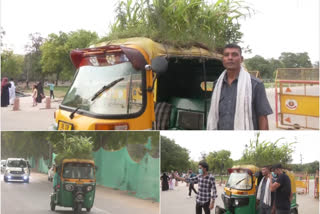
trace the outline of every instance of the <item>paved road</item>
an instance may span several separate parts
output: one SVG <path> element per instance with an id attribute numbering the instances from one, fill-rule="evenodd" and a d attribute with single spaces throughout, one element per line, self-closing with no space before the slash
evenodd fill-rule
<path id="1" fill-rule="evenodd" d="M 45 103 L 41 103 L 36 107 L 32 107 L 32 100 L 30 96 L 28 97 L 20 97 L 20 111 L 12 111 L 12 106 L 1 108 L 1 129 L 4 131 L 19 131 L 23 130 L 28 131 L 47 131 L 54 122 L 54 113 L 56 109 L 58 109 L 60 104 L 62 100 L 61 99 L 53 101 L 51 104 L 51 109 L 45 109 Z M 275 111 L 275 89 L 273 88 L 266 89 L 267 97 L 269 101 L 274 113 L 268 116 L 269 122 L 269 130 L 277 130 L 276 126 Z M 305 118 L 300 116 L 290 116 L 292 124 L 297 123 L 301 125 L 305 125 Z M 313 127 L 319 128 L 319 118 L 314 118 L 308 117 L 308 124 Z M 313 95 L 319 94 L 319 89 L 316 85 L 308 89 L 311 90 Z M 297 89 L 291 89 L 295 92 L 299 94 L 304 89 L 300 87 Z"/>
<path id="2" fill-rule="evenodd" d="M 18 182 L 14 183 L 3 183 L 3 176 L 1 176 L 1 213 L 6 214 L 41 214 L 50 213 L 71 214 L 73 213 L 71 208 L 56 207 L 56 211 L 52 212 L 49 205 L 50 201 L 49 196 L 52 190 L 52 183 L 47 180 L 47 175 L 32 172 L 29 184 L 22 183 Z M 90 212 L 92 214 L 159 214 L 159 203 L 153 202 L 148 200 L 144 200 L 129 196 L 123 191 L 117 191 L 109 188 L 98 186 L 96 192 L 94 206 Z M 83 210 L 82 213 L 88 213 Z"/>
<path id="3" fill-rule="evenodd" d="M 174 189 L 176 190 L 162 191 L 161 194 L 161 214 L 183 213 L 184 214 L 195 214 L 195 196 L 192 192 L 192 198 L 187 198 L 188 190 L 185 183 L 179 182 L 179 186 Z M 297 195 L 297 201 L 299 205 L 298 212 L 299 210 L 299 214 L 319 214 L 319 200 L 314 199 L 311 195 Z M 223 191 L 224 186 L 217 185 L 218 197 L 215 202 L 215 204 L 223 207 L 223 203 L 221 199 L 221 195 Z M 196 190 L 198 185 L 195 185 Z M 210 213 L 214 213 L 214 209 L 213 211 Z"/>
<path id="4" fill-rule="evenodd" d="M 46 109 L 44 101 L 36 106 L 32 108 L 32 99 L 30 95 L 26 97 L 20 97 L 20 111 L 12 111 L 13 106 L 11 105 L 7 107 L 1 107 L 1 130 L 4 131 L 47 131 L 54 122 L 54 113 L 61 103 L 61 99 L 52 100 L 50 109 Z"/>

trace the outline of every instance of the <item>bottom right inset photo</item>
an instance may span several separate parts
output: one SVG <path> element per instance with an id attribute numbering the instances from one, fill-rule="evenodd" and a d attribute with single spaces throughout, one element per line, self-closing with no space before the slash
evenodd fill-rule
<path id="1" fill-rule="evenodd" d="M 211 213 L 224 214 L 319 214 L 319 165 L 320 133 L 307 131 L 292 132 L 284 131 L 267 131 L 257 132 L 227 131 L 207 132 L 183 131 L 179 132 L 161 131 L 161 214 L 181 213 L 188 214 L 207 214 Z"/>

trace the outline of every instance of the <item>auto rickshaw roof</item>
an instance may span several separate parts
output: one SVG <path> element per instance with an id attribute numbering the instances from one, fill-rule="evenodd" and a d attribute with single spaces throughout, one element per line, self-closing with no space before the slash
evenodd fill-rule
<path id="1" fill-rule="evenodd" d="M 251 174 L 253 174 L 261 170 L 256 166 L 254 165 L 237 165 L 233 166 L 234 167 L 228 169 L 229 174 L 230 173 L 234 171 L 241 170 L 246 170 Z"/>
<path id="2" fill-rule="evenodd" d="M 84 159 L 64 159 L 62 162 L 62 164 L 67 163 L 90 163 L 94 165 L 94 163 L 95 165 L 94 160 Z"/>
<path id="3" fill-rule="evenodd" d="M 193 46 L 189 48 L 180 48 L 169 45 L 156 42 L 148 38 L 142 37 L 134 37 L 132 38 L 122 39 L 103 42 L 95 45 L 92 47 L 99 47 L 113 45 L 120 45 L 128 47 L 133 46 L 137 46 L 143 49 L 148 55 L 150 60 L 158 56 L 178 57 L 191 58 L 189 57 L 196 58 L 204 58 L 211 59 L 222 60 L 222 55 L 212 51 L 199 47 Z"/>

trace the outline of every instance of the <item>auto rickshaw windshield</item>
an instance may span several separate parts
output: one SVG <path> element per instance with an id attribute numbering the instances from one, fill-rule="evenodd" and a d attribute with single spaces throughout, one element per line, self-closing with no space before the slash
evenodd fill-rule
<path id="1" fill-rule="evenodd" d="M 64 178 L 81 179 L 93 179 L 95 178 L 94 173 L 94 167 L 92 164 L 84 163 L 65 163 L 63 167 L 63 173 L 62 177 Z"/>
<path id="2" fill-rule="evenodd" d="M 245 172 L 241 173 L 234 172 L 232 173 L 231 173 L 227 183 L 226 186 L 227 187 L 229 187 L 233 189 L 242 190 L 248 190 L 252 189 L 252 176 Z"/>
<path id="3" fill-rule="evenodd" d="M 73 83 L 63 100 L 62 105 L 63 106 L 74 108 L 78 108 L 89 113 L 108 115 L 125 115 L 137 113 L 143 108 L 143 95 L 142 91 L 143 85 L 143 72 L 135 69 L 132 65 L 130 61 L 122 60 L 121 62 L 110 65 L 85 65 L 80 67 Z M 93 99 L 92 99 L 95 95 L 99 95 Z M 98 91 L 102 92 L 97 94 Z"/>

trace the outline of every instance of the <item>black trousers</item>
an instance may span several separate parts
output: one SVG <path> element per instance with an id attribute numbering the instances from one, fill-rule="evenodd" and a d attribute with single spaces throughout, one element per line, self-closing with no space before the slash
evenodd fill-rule
<path id="1" fill-rule="evenodd" d="M 209 205 L 210 207 L 210 201 L 209 201 L 204 204 L 198 204 L 197 202 L 196 207 L 196 214 L 202 214 L 202 209 L 203 209 L 205 214 L 210 214 L 210 210 Z"/>
<path id="2" fill-rule="evenodd" d="M 189 196 L 191 196 L 192 189 L 195 193 L 196 194 L 198 194 L 194 187 L 194 185 L 195 184 L 191 183 L 189 185 Z"/>
<path id="3" fill-rule="evenodd" d="M 54 94 L 52 90 L 50 90 L 50 100 L 52 96 L 54 100 Z"/>

